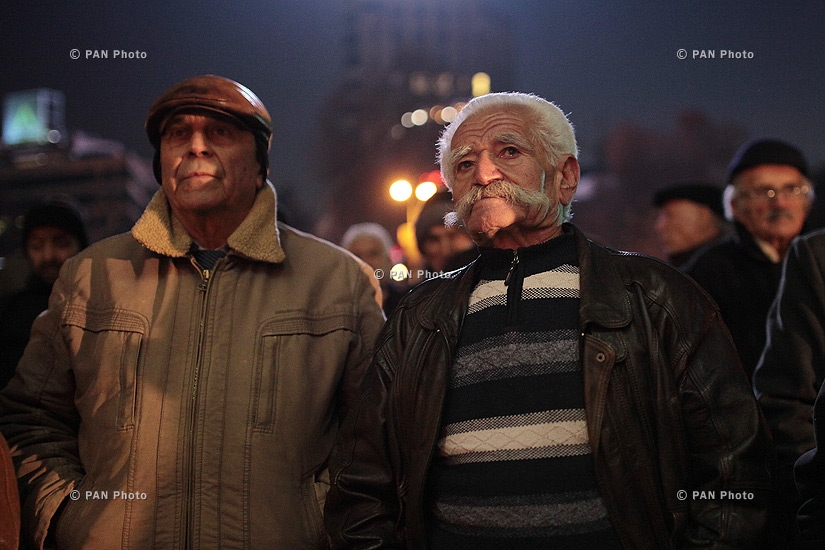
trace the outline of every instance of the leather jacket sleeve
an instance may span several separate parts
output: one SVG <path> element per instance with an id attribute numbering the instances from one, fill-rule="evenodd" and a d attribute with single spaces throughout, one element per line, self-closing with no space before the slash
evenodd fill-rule
<path id="1" fill-rule="evenodd" d="M 825 425 L 820 420 L 825 418 L 825 384 L 820 389 L 815 405 L 815 419 L 814 426 L 816 438 L 819 443 L 816 447 L 802 455 L 796 463 L 794 468 L 795 480 L 802 502 L 798 510 L 797 521 L 798 526 L 804 541 L 818 541 L 819 546 L 809 543 L 810 548 L 821 548 L 825 546 L 825 449 L 822 442 L 825 441 Z"/>
<path id="2" fill-rule="evenodd" d="M 325 504 L 325 523 L 334 548 L 359 548 L 364 549 L 403 548 L 396 531 L 401 511 L 389 451 L 387 410 L 389 405 L 389 394 L 393 376 L 388 355 L 392 354 L 393 342 L 387 335 L 393 332 L 388 325 L 379 339 L 376 356 L 371 370 L 364 381 L 364 387 L 361 396 L 347 416 L 330 459 L 331 486 Z"/>
<path id="3" fill-rule="evenodd" d="M 719 310 L 695 284 L 672 269 L 632 255 L 607 256 L 594 246 L 593 262 L 582 265 L 584 338 L 583 359 L 587 395 L 588 425 L 601 490 L 609 513 L 627 548 L 757 548 L 765 534 L 771 485 L 770 442 L 767 429 Z M 611 275 L 611 264 L 618 270 Z"/>
<path id="4" fill-rule="evenodd" d="M 765 537 L 769 536 L 769 510 L 772 497 L 772 468 L 770 440 L 764 419 L 739 364 L 737 355 L 718 314 L 710 315 L 707 331 L 698 338 L 696 350 L 689 350 L 684 373 L 678 383 L 690 464 L 689 475 L 693 485 L 686 487 L 689 506 L 683 548 L 767 548 Z"/>
<path id="5" fill-rule="evenodd" d="M 788 487 L 793 488 L 791 473 L 794 461 L 804 452 L 814 447 L 812 420 L 813 407 L 825 370 L 825 277 L 823 273 L 825 266 L 818 261 L 812 240 L 798 239 L 791 247 L 785 261 L 781 284 L 767 320 L 768 337 L 766 346 L 753 377 L 754 388 L 771 430 L 781 470 L 781 481 Z M 820 254 L 821 259 L 825 261 L 825 254 Z"/>

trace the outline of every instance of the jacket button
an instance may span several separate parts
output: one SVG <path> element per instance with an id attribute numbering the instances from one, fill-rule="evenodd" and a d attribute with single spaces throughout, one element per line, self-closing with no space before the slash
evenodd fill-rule
<path id="1" fill-rule="evenodd" d="M 601 352 L 598 352 L 595 357 L 596 361 L 601 363 L 605 361 L 606 361 L 606 357 L 605 353 Z"/>

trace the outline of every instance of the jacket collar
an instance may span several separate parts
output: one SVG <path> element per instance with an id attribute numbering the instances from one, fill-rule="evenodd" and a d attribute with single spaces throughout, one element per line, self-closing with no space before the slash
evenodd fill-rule
<path id="1" fill-rule="evenodd" d="M 742 250 L 750 257 L 761 262 L 774 263 L 762 249 L 757 242 L 755 237 L 746 229 L 744 225 L 737 221 L 733 221 L 735 230 L 731 236 L 732 240 L 739 245 Z"/>
<path id="2" fill-rule="evenodd" d="M 584 234 L 572 224 L 566 224 L 572 229 L 576 238 L 580 269 L 580 325 L 584 327 L 592 323 L 608 328 L 619 328 L 629 325 L 632 319 L 631 303 L 625 287 L 626 283 L 616 268 L 614 256 L 628 253 L 609 250 L 586 238 Z M 464 268 L 444 275 L 447 280 L 430 293 L 422 292 L 418 299 L 412 297 L 410 305 L 422 301 L 421 307 L 415 307 L 417 323 L 428 329 L 442 328 L 457 322 L 459 329 L 468 305 L 470 293 L 478 278 L 480 263 L 475 261 Z M 429 281 L 423 284 L 433 284 L 437 281 Z"/>
<path id="3" fill-rule="evenodd" d="M 597 244 L 590 240 L 577 228 L 571 224 L 577 239 L 577 246 L 580 269 L 580 325 L 584 327 L 592 323 L 608 328 L 619 328 L 629 325 L 632 319 L 632 310 L 630 300 L 625 287 L 627 283 L 616 268 L 616 255 L 626 255 L 630 253 L 611 250 Z"/>
<path id="4" fill-rule="evenodd" d="M 285 254 L 281 246 L 276 219 L 277 198 L 275 191 L 270 182 L 266 181 L 257 194 L 251 210 L 242 223 L 228 239 L 229 252 L 254 260 L 275 263 L 283 262 Z M 188 257 L 193 242 L 180 221 L 172 214 L 170 205 L 163 189 L 158 189 L 142 215 L 133 227 L 131 232 L 135 239 L 148 249 L 162 255 L 172 257 Z"/>

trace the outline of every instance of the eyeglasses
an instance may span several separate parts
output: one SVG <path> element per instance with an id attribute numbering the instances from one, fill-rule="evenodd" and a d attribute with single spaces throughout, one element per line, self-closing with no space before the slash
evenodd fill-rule
<path id="1" fill-rule="evenodd" d="M 767 187 L 759 187 L 749 190 L 744 190 L 739 193 L 740 196 L 756 200 L 766 201 L 780 197 L 787 199 L 798 198 L 803 196 L 807 196 L 810 190 L 810 186 L 803 184 L 797 184 L 795 185 L 787 185 L 778 189 Z"/>

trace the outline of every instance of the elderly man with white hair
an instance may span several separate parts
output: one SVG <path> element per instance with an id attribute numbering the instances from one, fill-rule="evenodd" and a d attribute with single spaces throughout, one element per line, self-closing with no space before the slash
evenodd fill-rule
<path id="1" fill-rule="evenodd" d="M 394 245 L 392 238 L 384 227 L 374 222 L 362 222 L 350 226 L 345 232 L 341 241 L 341 246 L 368 264 L 373 270 L 382 292 L 382 307 L 385 315 L 389 315 L 393 310 L 407 289 L 403 282 L 396 282 L 391 275 L 392 265 L 390 253 Z"/>
<path id="2" fill-rule="evenodd" d="M 331 487 L 324 512 L 334 548 L 464 549 L 760 547 L 770 486 L 769 437 L 718 309 L 691 280 L 660 261 L 598 246 L 567 221 L 581 173 L 573 128 L 560 108 L 534 95 L 501 92 L 473 99 L 444 132 L 438 146 L 442 175 L 453 194 L 456 222 L 464 225 L 480 248 L 480 258 L 467 267 L 421 284 L 403 299 L 383 330 L 361 400 L 347 415 L 331 459 Z"/>

